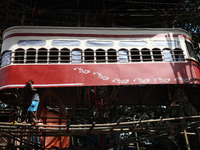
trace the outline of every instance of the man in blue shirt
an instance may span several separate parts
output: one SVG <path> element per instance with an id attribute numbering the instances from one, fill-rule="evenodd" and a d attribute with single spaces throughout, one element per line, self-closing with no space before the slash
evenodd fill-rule
<path id="1" fill-rule="evenodd" d="M 28 83 L 30 86 L 32 93 L 32 100 L 31 104 L 28 109 L 27 112 L 27 114 L 25 120 L 22 122 L 25 123 L 27 122 L 27 118 L 31 116 L 30 115 L 34 114 L 32 115 L 34 115 L 34 119 L 33 120 L 35 123 L 38 122 L 37 115 L 37 110 L 40 100 L 39 94 L 37 93 L 37 89 L 34 88 L 33 85 L 34 82 L 30 79 L 28 82 Z"/>

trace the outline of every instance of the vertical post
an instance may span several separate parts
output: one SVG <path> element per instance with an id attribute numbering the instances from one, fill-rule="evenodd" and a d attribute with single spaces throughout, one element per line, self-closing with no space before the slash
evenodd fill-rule
<path id="1" fill-rule="evenodd" d="M 47 118 L 46 120 L 47 114 L 47 108 L 46 106 L 44 112 L 45 110 L 44 123 L 45 125 L 47 122 Z M 45 146 L 46 138 L 45 140 L 46 136 L 46 131 L 44 131 L 44 150 L 46 148 Z"/>
<path id="2" fill-rule="evenodd" d="M 105 122 L 104 117 L 104 112 L 103 103 L 104 105 L 102 94 L 102 86 L 100 86 L 100 93 L 101 103 L 100 101 L 101 105 L 101 109 L 102 123 L 104 123 Z"/>
<path id="3" fill-rule="evenodd" d="M 189 144 L 186 130 L 185 131 L 183 124 L 182 126 L 184 133 L 186 143 L 187 149 L 188 150 L 190 150 L 190 148 Z M 179 109 L 178 110 L 179 116 L 183 116 L 184 118 L 185 115 L 183 109 L 183 107 L 181 107 L 182 103 L 178 105 L 180 106 L 178 107 Z M 185 119 L 180 121 L 181 123 L 185 123 Z M 182 94 L 181 93 L 181 95 L 182 95 Z"/>
<path id="4" fill-rule="evenodd" d="M 137 150 L 139 150 L 139 146 L 138 141 L 136 144 Z M 137 132 L 135 132 L 135 135 L 137 141 Z M 134 120 L 135 122 L 135 117 L 137 116 L 134 116 Z"/>
<path id="5" fill-rule="evenodd" d="M 96 87 L 95 85 L 94 87 L 94 94 L 95 104 L 95 108 L 98 108 L 97 96 Z"/>
<path id="6" fill-rule="evenodd" d="M 100 104 L 101 115 L 102 123 L 106 122 L 105 121 L 104 118 L 104 113 L 103 104 L 102 91 L 102 86 L 100 86 L 100 100 L 101 106 Z M 105 147 L 105 138 L 103 137 L 105 137 L 103 133 L 101 136 L 101 145 L 104 150 Z"/>
<path id="7" fill-rule="evenodd" d="M 88 103 L 89 115 L 90 120 L 91 118 L 91 109 L 90 96 L 90 90 L 88 86 Z"/>
<path id="8" fill-rule="evenodd" d="M 118 144 L 117 142 L 117 148 L 115 149 L 120 150 L 121 149 L 120 146 L 121 148 L 120 143 L 120 133 L 115 134 L 117 135 L 117 140 Z"/>
<path id="9" fill-rule="evenodd" d="M 186 130 L 184 130 L 184 134 L 186 142 L 187 150 L 190 150 L 190 147 L 188 139 Z"/>
<path id="10" fill-rule="evenodd" d="M 15 149 L 15 135 L 14 135 L 10 137 L 13 137 L 13 149 Z"/>
<path id="11" fill-rule="evenodd" d="M 61 112 L 59 107 L 59 125 L 61 125 Z M 62 143 L 61 143 L 61 136 L 59 138 L 60 139 L 60 142 L 59 142 L 59 149 L 61 149 L 62 148 Z M 60 128 L 61 129 L 61 128 Z M 61 131 L 61 130 L 60 131 Z"/>
<path id="12" fill-rule="evenodd" d="M 71 139 L 72 150 L 73 148 L 74 150 L 74 136 L 72 134 Z"/>
<path id="13" fill-rule="evenodd" d="M 23 136 L 20 136 L 20 147 L 21 149 L 22 145 Z"/>

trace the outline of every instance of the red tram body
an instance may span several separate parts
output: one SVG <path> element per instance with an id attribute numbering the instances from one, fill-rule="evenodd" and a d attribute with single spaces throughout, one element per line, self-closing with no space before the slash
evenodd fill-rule
<path id="1" fill-rule="evenodd" d="M 27 81 L 31 78 L 34 82 L 34 87 L 43 89 L 44 91 L 50 88 L 66 104 L 76 104 L 79 98 L 79 92 L 82 87 L 95 86 L 103 86 L 107 88 L 108 98 L 117 87 L 121 87 L 117 92 L 114 99 L 119 104 L 169 104 L 170 100 L 167 91 L 171 89 L 172 94 L 177 85 L 181 86 L 186 84 L 191 99 L 195 100 L 193 93 L 199 89 L 198 84 L 200 84 L 200 67 L 195 57 L 190 35 L 183 30 L 177 29 L 137 29 L 95 28 L 73 28 L 51 27 L 13 27 L 8 29 L 4 32 L 2 50 L 0 77 L 0 87 L 1 99 L 5 104 L 9 96 L 5 97 L 7 92 L 13 93 L 15 88 L 23 90 Z M 12 96 L 9 103 L 15 103 L 19 98 Z"/>

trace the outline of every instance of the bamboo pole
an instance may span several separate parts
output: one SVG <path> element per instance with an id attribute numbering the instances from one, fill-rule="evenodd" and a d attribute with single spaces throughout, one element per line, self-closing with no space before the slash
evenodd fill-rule
<path id="1" fill-rule="evenodd" d="M 131 125 L 136 124 L 149 123 L 160 122 L 161 120 L 161 119 L 150 119 L 150 120 L 134 121 L 125 122 L 115 123 L 111 123 L 99 124 L 95 124 L 95 128 L 96 127 L 108 126 L 112 126 L 113 128 L 113 126 L 126 125 Z M 185 117 L 181 117 L 167 118 L 162 119 L 162 120 L 162 123 L 166 121 L 185 120 L 183 119 L 196 119 L 200 118 L 200 116 L 189 116 Z M 76 128 L 85 127 L 89 127 L 89 128 L 94 126 L 93 124 L 79 124 L 77 125 L 70 125 L 70 128 Z M 68 125 L 44 125 L 46 124 L 40 125 L 39 124 L 36 126 L 41 127 L 65 127 Z M 32 126 L 31 124 L 27 123 L 26 124 L 22 123 L 18 123 L 14 125 L 17 126 Z M 0 122 L 0 125 L 4 125 L 13 126 L 13 124 L 12 123 Z"/>
<path id="2" fill-rule="evenodd" d="M 61 130 L 66 129 L 64 130 L 69 130 L 70 127 L 70 130 L 88 129 L 92 129 L 91 128 L 90 126 L 77 125 L 75 126 L 71 125 L 69 128 L 67 125 L 35 125 L 37 126 L 29 125 L 31 126 L 27 125 L 27 126 L 23 124 L 22 126 L 18 124 L 14 125 L 13 124 L 5 125 L 0 123 L 0 129 L 40 129 L 47 128 L 45 129 L 56 128 Z M 104 129 L 108 129 L 123 128 L 155 128 L 155 124 L 148 124 L 142 123 L 137 126 L 133 124 L 129 124 L 129 122 L 126 123 L 128 124 L 120 124 L 117 126 L 110 126 L 107 124 L 104 125 L 106 126 L 100 125 L 102 126 L 93 126 L 92 130 Z M 171 123 L 165 122 L 167 123 L 157 124 L 156 123 L 156 127 L 160 127 L 160 128 L 168 126 L 177 125 L 185 125 L 187 124 L 183 122 L 183 123 L 178 122 L 176 123 Z M 199 122 L 194 122 L 190 125 L 196 124 Z"/>
<path id="3" fill-rule="evenodd" d="M 196 133 L 186 132 L 187 135 L 195 135 L 196 137 Z M 179 133 L 182 134 L 186 134 L 183 132 Z"/>
<path id="4" fill-rule="evenodd" d="M 169 126 L 173 125 L 177 126 L 181 124 L 179 123 L 169 123 L 169 121 L 180 120 L 188 118 L 192 119 L 197 118 L 199 118 L 200 116 L 191 116 L 187 117 L 183 117 L 171 118 L 162 119 L 162 124 L 157 124 L 154 128 L 154 126 L 150 124 L 145 124 L 148 123 L 152 123 L 160 121 L 160 119 L 154 119 L 141 121 L 138 127 L 137 124 L 139 121 L 124 122 L 116 123 L 99 124 L 95 124 L 91 130 L 91 128 L 92 124 L 88 124 L 84 125 L 83 124 L 75 125 L 71 125 L 70 127 L 70 131 L 67 125 L 37 125 L 36 127 L 32 125 L 27 123 L 27 124 L 18 123 L 14 125 L 10 123 L 2 122 L 0 122 L 0 130 L 2 130 L 8 133 L 11 131 L 15 133 L 22 133 L 22 134 L 27 132 L 27 136 L 28 136 L 28 132 L 23 130 L 33 130 L 32 134 L 40 135 L 40 132 L 42 132 L 42 135 L 47 134 L 52 135 L 50 136 L 57 135 L 67 136 L 70 135 L 78 135 L 79 133 L 83 135 L 90 133 L 91 134 L 113 133 L 137 132 L 144 132 L 148 133 L 157 132 L 160 130 L 169 130 Z M 192 126 L 194 125 L 199 122 L 199 121 L 189 124 Z M 187 124 L 185 123 L 181 123 L 182 125 Z M 166 122 L 164 121 L 169 120 Z M 58 132 L 58 134 L 55 133 Z"/>
<path id="5" fill-rule="evenodd" d="M 190 147 L 187 134 L 186 130 L 184 130 L 185 141 L 186 141 L 187 150 L 190 150 Z"/>

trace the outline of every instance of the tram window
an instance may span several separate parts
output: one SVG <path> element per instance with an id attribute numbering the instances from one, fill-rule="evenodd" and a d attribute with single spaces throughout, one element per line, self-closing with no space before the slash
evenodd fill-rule
<path id="1" fill-rule="evenodd" d="M 86 63 L 90 63 L 94 62 L 94 51 L 90 49 L 86 49 L 84 52 L 85 60 Z"/>
<path id="2" fill-rule="evenodd" d="M 47 63 L 47 49 L 43 48 L 42 48 L 38 50 L 38 63 Z"/>
<path id="3" fill-rule="evenodd" d="M 183 50 L 179 48 L 175 48 L 177 49 L 174 49 L 174 54 L 176 62 L 177 61 L 185 61 L 184 57 Z"/>
<path id="4" fill-rule="evenodd" d="M 147 44 L 147 42 L 143 41 L 120 41 L 119 44 L 119 46 L 123 47 L 126 46 L 146 46 Z"/>
<path id="5" fill-rule="evenodd" d="M 80 46 L 80 41 L 74 40 L 53 40 L 52 43 L 53 46 Z"/>
<path id="6" fill-rule="evenodd" d="M 26 63 L 35 63 L 36 55 L 36 49 L 31 48 L 27 50 L 26 59 Z"/>
<path id="7" fill-rule="evenodd" d="M 19 49 L 15 50 L 14 64 L 15 63 L 24 63 L 24 56 L 25 52 L 24 54 L 24 49 Z"/>
<path id="8" fill-rule="evenodd" d="M 152 45 L 157 46 L 178 46 L 179 44 L 179 42 L 177 41 L 152 41 Z"/>
<path id="9" fill-rule="evenodd" d="M 157 48 L 156 48 L 152 49 L 152 50 L 154 61 L 162 61 L 162 57 L 161 50 Z"/>
<path id="10" fill-rule="evenodd" d="M 1 67 L 7 66 L 8 65 L 11 63 L 11 51 L 5 51 L 2 56 L 1 59 Z"/>
<path id="11" fill-rule="evenodd" d="M 58 63 L 58 49 L 54 48 L 52 48 L 51 50 L 50 48 L 49 57 L 49 63 Z"/>
<path id="12" fill-rule="evenodd" d="M 81 63 L 82 61 L 82 51 L 77 49 L 76 49 L 72 51 L 72 63 Z"/>
<path id="13" fill-rule="evenodd" d="M 196 58 L 196 54 L 194 50 L 193 46 L 190 42 L 186 41 L 184 42 L 186 42 L 186 46 L 189 53 L 190 57 Z"/>
<path id="14" fill-rule="evenodd" d="M 18 45 L 23 46 L 44 46 L 46 43 L 46 41 L 42 40 L 20 40 L 19 42 L 18 40 Z"/>
<path id="15" fill-rule="evenodd" d="M 117 55 L 116 50 L 112 49 L 109 49 L 107 52 L 108 58 L 108 62 L 117 62 Z"/>
<path id="16" fill-rule="evenodd" d="M 105 51 L 106 50 L 98 49 L 100 50 L 96 50 L 96 61 L 97 63 L 101 63 L 106 62 Z"/>
<path id="17" fill-rule="evenodd" d="M 104 47 L 109 46 L 110 47 L 114 45 L 115 44 L 111 41 L 87 41 L 86 44 L 86 46 L 93 47 L 93 46 L 95 47 L 99 47 L 106 46 Z"/>
<path id="18" fill-rule="evenodd" d="M 141 50 L 142 56 L 143 61 L 151 61 L 151 54 L 149 49 L 145 48 Z"/>
<path id="19" fill-rule="evenodd" d="M 140 62 L 140 53 L 138 49 L 131 49 L 131 61 L 134 62 Z"/>
<path id="20" fill-rule="evenodd" d="M 70 61 L 70 51 L 71 50 L 67 49 L 63 48 L 65 49 L 61 49 L 61 53 L 60 60 L 61 63 L 69 63 Z"/>
<path id="21" fill-rule="evenodd" d="M 124 49 L 121 49 L 121 51 L 120 49 L 118 53 L 119 57 L 119 62 L 120 62 L 124 63 L 129 62 L 128 55 L 128 50 Z"/>
<path id="22" fill-rule="evenodd" d="M 163 55 L 164 59 L 166 62 L 170 62 L 173 61 L 172 53 L 171 49 L 169 49 L 165 48 L 164 50 L 163 48 Z"/>

